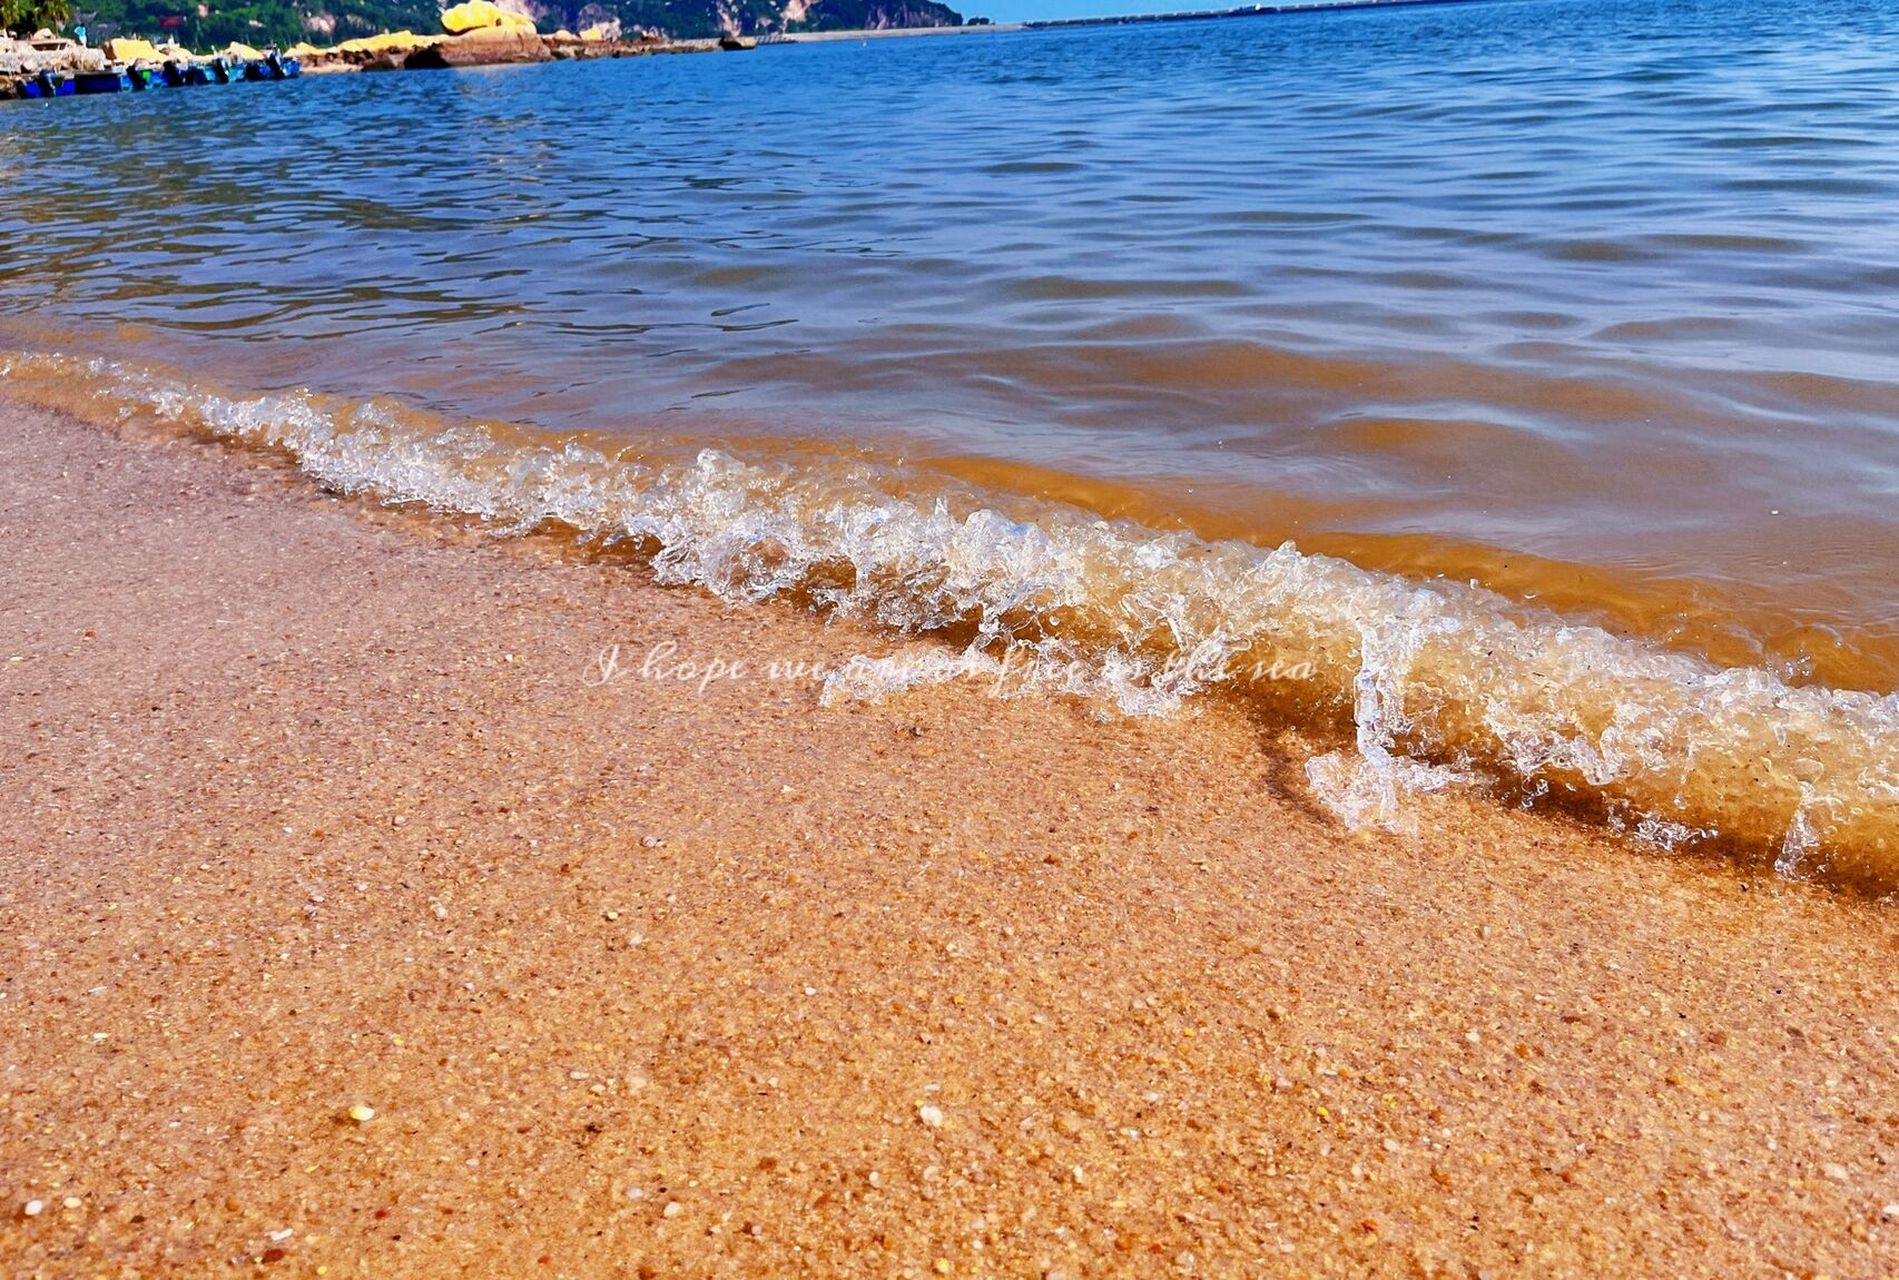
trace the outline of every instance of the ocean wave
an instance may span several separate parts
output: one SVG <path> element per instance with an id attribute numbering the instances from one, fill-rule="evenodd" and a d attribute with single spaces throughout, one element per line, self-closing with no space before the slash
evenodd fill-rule
<path id="1" fill-rule="evenodd" d="M 0 358 L 11 392 L 92 418 L 143 415 L 224 440 L 281 451 L 331 489 L 478 518 L 508 531 L 564 526 L 599 545 L 634 548 L 662 583 L 698 585 L 733 603 L 787 600 L 903 635 L 942 637 L 963 655 L 942 663 L 943 679 L 977 670 L 1004 675 L 1003 688 L 1053 690 L 1103 701 L 1130 715 L 1165 714 L 1206 693 L 1247 698 L 1269 716 L 1341 735 L 1340 746 L 1307 762 L 1312 795 L 1349 825 L 1403 831 L 1415 824 L 1415 794 L 1470 784 L 1523 804 L 1562 804 L 1664 848 L 1720 847 L 1796 878 L 1820 878 L 1887 894 L 1899 888 L 1899 696 L 1789 685 L 1767 669 L 1727 667 L 1507 601 L 1473 585 L 1376 573 L 1335 558 L 1159 531 L 1056 504 L 1025 504 L 902 467 L 826 455 L 764 458 L 664 442 L 624 451 L 492 424 L 446 422 L 387 403 L 345 404 L 305 392 L 231 396 L 129 363 L 23 353 Z M 882 681 L 874 664 L 858 664 L 834 696 L 877 696 L 920 679 L 914 664 Z"/>

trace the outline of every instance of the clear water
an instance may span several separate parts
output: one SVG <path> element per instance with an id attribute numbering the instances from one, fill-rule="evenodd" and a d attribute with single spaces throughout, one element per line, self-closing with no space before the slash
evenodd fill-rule
<path id="1" fill-rule="evenodd" d="M 0 111 L 0 331 L 13 383 L 37 396 L 146 410 L 289 447 L 334 482 L 515 520 L 552 518 L 647 546 L 665 572 L 754 599 L 781 593 L 1052 663 L 1132 710 L 1156 709 L 1207 686 L 1243 686 L 1273 712 L 1345 725 L 1354 745 L 1314 764 L 1314 789 L 1357 822 L 1402 823 L 1402 792 L 1471 776 L 1527 798 L 1564 795 L 1667 844 L 1735 840 L 1797 871 L 1899 864 L 1899 462 L 1899 8 L 1870 1 L 1541 0 L 617 61 L 13 104 Z M 1235 676 L 1264 655 L 1312 672 L 1296 690 Z"/>

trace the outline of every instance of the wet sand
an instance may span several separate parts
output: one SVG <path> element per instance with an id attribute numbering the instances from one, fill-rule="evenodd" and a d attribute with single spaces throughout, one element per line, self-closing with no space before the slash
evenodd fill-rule
<path id="1" fill-rule="evenodd" d="M 1067 700 L 996 700 L 971 683 L 824 707 L 815 682 L 759 675 L 770 660 L 832 663 L 888 642 L 777 607 L 742 610 L 647 582 L 641 569 L 323 495 L 280 464 L 204 443 L 107 432 L 25 409 L 0 409 L 0 1025 L 0 1270 L 9 1275 L 348 1275 L 1065 1274 L 1889 1274 L 1899 1263 L 1899 929 L 1889 906 L 1624 845 L 1596 832 L 1451 796 L 1429 802 L 1421 838 L 1350 836 L 1307 801 L 1294 744 L 1231 706 L 1166 721 L 1114 719 Z M 678 660 L 748 661 L 754 674 L 705 687 L 640 674 L 649 647 L 671 640 Z M 623 678 L 600 685 L 598 654 L 617 643 Z"/>

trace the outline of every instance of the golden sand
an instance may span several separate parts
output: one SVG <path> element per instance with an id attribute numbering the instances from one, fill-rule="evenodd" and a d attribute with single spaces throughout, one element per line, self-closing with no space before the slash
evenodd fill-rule
<path id="1" fill-rule="evenodd" d="M 321 496 L 282 466 L 195 442 L 120 437 L 27 410 L 0 412 L 0 1166 L 0 1272 L 9 1275 L 1100 1275 L 1887 1275 L 1899 1266 L 1899 932 L 1890 908 L 1709 863 L 1661 857 L 1591 831 L 1453 796 L 1428 802 L 1422 838 L 1350 836 L 1307 801 L 1294 745 L 1229 705 L 1166 721 L 1111 718 L 1072 701 L 992 698 L 975 682 L 823 706 L 815 679 L 773 678 L 767 663 L 833 664 L 889 642 L 780 608 L 739 609 L 651 585 L 639 570 Z M 715 659 L 748 671 L 701 686 L 672 675 Z M 617 644 L 619 678 L 601 683 L 600 653 Z"/>

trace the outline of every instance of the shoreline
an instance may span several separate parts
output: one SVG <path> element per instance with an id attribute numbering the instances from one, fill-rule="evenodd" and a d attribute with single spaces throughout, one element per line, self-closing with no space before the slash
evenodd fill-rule
<path id="1" fill-rule="evenodd" d="M 436 434 L 454 420 L 397 410 L 383 429 L 306 390 L 237 398 L 148 369 L 46 353 L 0 359 L 20 399 L 109 427 L 120 415 L 156 415 L 186 431 L 293 461 L 308 477 L 338 493 L 391 499 L 473 517 L 488 527 L 564 529 L 600 554 L 643 562 L 664 582 L 703 585 L 724 601 L 817 600 L 834 616 L 877 620 L 879 634 L 951 637 L 971 609 L 999 620 L 996 643 L 980 651 L 916 646 L 937 671 L 854 671 L 854 683 L 894 688 L 945 676 L 1074 693 L 1113 713 L 1148 714 L 1236 699 L 1252 717 L 1303 736 L 1298 755 L 1310 797 L 1353 829 L 1410 830 L 1416 795 L 1463 788 L 1491 803 L 1564 814 L 1675 856 L 1713 857 L 1890 901 L 1898 882 L 1891 841 L 1894 729 L 1890 699 L 1824 685 L 1785 685 L 1767 668 L 1722 665 L 1707 654 L 1569 621 L 1561 611 L 1518 611 L 1496 596 L 1331 555 L 1232 539 L 1175 547 L 1142 520 L 1100 523 L 1096 507 L 1010 501 L 1008 490 L 930 490 L 928 475 L 842 469 L 822 448 L 788 468 L 663 434 L 639 455 L 566 449 L 557 436 L 472 425 L 447 452 Z M 1034 635 L 1048 621 L 1069 637 L 1053 647 Z M 749 549 L 733 555 L 734 507 Z"/>
<path id="2" fill-rule="evenodd" d="M 1016 33 L 1030 29 L 1036 24 L 1016 22 L 967 24 L 956 26 L 860 29 L 800 32 L 774 32 L 761 36 L 761 44 L 788 44 L 823 43 L 909 37 L 941 37 Z"/>
<path id="3" fill-rule="evenodd" d="M 799 31 L 768 31 L 697 38 L 643 37 L 591 40 L 565 33 L 524 32 L 505 28 L 479 29 L 460 34 L 382 33 L 334 47 L 300 52 L 304 74 L 322 75 L 372 71 L 461 69 L 529 63 L 701 52 L 750 51 L 762 45 L 834 43 L 905 37 L 988 35 L 1094 27 L 1252 18 L 1357 9 L 1396 8 L 1472 3 L 1476 0 L 1293 0 L 1287 3 L 1236 8 L 997 23 L 986 21 L 958 25 Z M 49 56 L 42 69 L 64 74 L 107 64 L 99 50 L 73 45 L 74 52 L 92 58 L 83 64 Z M 32 75 L 31 71 L 0 76 L 0 101 L 24 96 L 21 87 Z M 217 54 L 191 54 L 192 62 L 204 62 Z"/>
<path id="4" fill-rule="evenodd" d="M 1063 699 L 994 699 L 963 683 L 825 705 L 811 679 L 597 678 L 608 649 L 712 658 L 838 664 L 854 654 L 924 650 L 773 605 L 736 609 L 542 538 L 503 540 L 456 522 L 325 495 L 280 462 L 127 423 L 116 433 L 0 403 L 11 466 L 0 481 L 5 729 L 20 752 L 0 762 L 0 1012 L 11 1028 L 0 1077 L 0 1259 L 27 1275 L 263 1263 L 332 1275 L 860 1270 L 895 1274 L 1424 1273 L 1483 1267 L 1551 1274 L 1880 1274 L 1899 1247 L 1892 1139 L 1899 1019 L 1892 913 L 1846 895 L 1640 851 L 1578 826 L 1446 795 L 1425 801 L 1421 837 L 1350 836 L 1305 798 L 1294 745 L 1229 705 L 1167 720 L 1102 719 Z"/>

